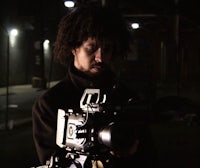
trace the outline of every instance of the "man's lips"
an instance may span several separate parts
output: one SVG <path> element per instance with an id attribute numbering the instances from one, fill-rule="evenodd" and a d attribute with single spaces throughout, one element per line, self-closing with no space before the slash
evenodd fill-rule
<path id="1" fill-rule="evenodd" d="M 99 72 L 103 70 L 103 66 L 99 65 L 93 65 L 91 68 L 92 71 L 95 72 Z"/>
<path id="2" fill-rule="evenodd" d="M 102 69 L 104 66 L 105 65 L 98 63 L 100 64 L 96 64 L 92 65 L 92 68 Z"/>
<path id="3" fill-rule="evenodd" d="M 92 66 L 92 68 L 101 69 L 104 67 L 97 65 L 94 66 Z"/>

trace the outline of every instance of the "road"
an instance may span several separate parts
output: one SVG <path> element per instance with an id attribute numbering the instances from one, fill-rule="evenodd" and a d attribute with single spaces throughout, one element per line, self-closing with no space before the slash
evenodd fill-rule
<path id="1" fill-rule="evenodd" d="M 34 101 L 44 90 L 39 91 L 31 88 L 26 90 L 23 87 L 20 91 L 20 88 L 17 88 L 9 93 L 9 107 L 7 112 L 6 109 L 6 95 L 1 92 L 0 97 L 0 167 L 5 168 L 27 168 L 39 166 L 39 163 L 35 149 L 32 136 L 32 124 L 31 109 Z M 7 114 L 8 125 L 8 129 L 5 129 L 6 117 Z"/>
<path id="2" fill-rule="evenodd" d="M 39 164 L 34 145 L 32 135 L 32 123 L 29 122 L 11 130 L 5 130 L 0 132 L 0 167 L 5 168 L 29 168 L 34 166 L 38 166 Z"/>

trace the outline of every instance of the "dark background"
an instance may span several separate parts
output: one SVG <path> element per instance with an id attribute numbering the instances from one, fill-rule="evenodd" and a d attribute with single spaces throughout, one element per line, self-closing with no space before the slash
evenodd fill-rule
<path id="1" fill-rule="evenodd" d="M 198 1 L 194 0 L 86 0 L 75 0 L 76 5 L 83 3 L 92 3 L 100 5 L 106 5 L 115 8 L 119 8 L 124 16 L 130 23 L 135 22 L 140 23 L 140 28 L 136 30 L 132 30 L 132 49 L 128 57 L 120 67 L 121 79 L 132 88 L 137 90 L 143 99 L 143 103 L 140 108 L 147 110 L 149 118 L 151 122 L 151 127 L 154 138 L 159 154 L 159 161 L 162 168 L 174 167 L 179 168 L 200 168 L 200 144 L 199 146 L 200 134 L 199 128 L 200 120 L 200 21 L 200 6 Z M 57 30 L 57 25 L 62 16 L 71 10 L 65 7 L 62 0 L 36 0 L 32 1 L 22 0 L 1 0 L 0 11 L 0 163 L 6 167 L 25 167 L 38 166 L 38 162 L 32 138 L 31 108 L 34 101 L 38 96 L 65 76 L 65 67 L 53 62 L 52 50 Z M 8 43 L 8 33 L 10 29 L 16 27 L 19 31 L 17 41 L 14 46 Z M 36 49 L 36 42 L 39 42 L 40 48 L 45 38 L 50 41 L 48 50 Z"/>
<path id="2" fill-rule="evenodd" d="M 200 71 L 199 28 L 200 24 L 199 11 L 199 7 L 198 1 L 174 0 L 106 0 L 75 0 L 76 5 L 83 3 L 92 3 L 100 5 L 106 5 L 115 8 L 119 8 L 125 17 L 130 23 L 135 22 L 140 23 L 140 28 L 133 31 L 132 51 L 130 52 L 129 56 L 120 70 L 122 74 L 121 76 L 123 80 L 127 80 L 130 85 L 139 89 L 144 96 L 157 97 L 167 89 L 168 95 L 169 89 L 173 94 L 182 95 L 194 99 L 198 101 L 199 98 L 195 90 L 199 83 Z M 45 87 L 47 82 L 59 80 L 65 75 L 65 68 L 52 61 L 52 50 L 57 30 L 57 25 L 61 17 L 70 10 L 65 7 L 62 0 L 36 0 L 31 2 L 24 0 L 16 0 L 6 1 L 1 1 L 0 26 L 0 87 L 5 87 L 8 83 L 7 77 L 9 76 L 9 85 L 31 84 L 35 87 L 41 88 Z M 17 42 L 14 47 L 7 45 L 7 35 L 10 29 L 16 27 L 19 31 L 17 38 Z M 37 51 L 34 44 L 38 41 L 41 43 L 46 39 L 50 40 L 48 54 L 41 50 Z M 35 62 L 39 51 L 40 61 L 40 67 Z M 35 81 L 35 77 L 41 78 L 39 84 Z M 187 95 L 191 93 L 195 95 Z"/>

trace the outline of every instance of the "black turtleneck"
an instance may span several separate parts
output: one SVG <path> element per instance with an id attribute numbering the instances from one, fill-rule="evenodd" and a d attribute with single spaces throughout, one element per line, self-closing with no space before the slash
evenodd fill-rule
<path id="1" fill-rule="evenodd" d="M 79 70 L 75 68 L 73 64 L 71 64 L 68 69 L 68 74 L 70 79 L 74 85 L 78 88 L 84 89 L 87 88 L 97 88 L 101 89 L 108 88 L 112 88 L 116 83 L 116 79 L 114 73 L 109 69 L 108 68 L 106 69 L 101 73 L 95 76 L 90 76 Z"/>

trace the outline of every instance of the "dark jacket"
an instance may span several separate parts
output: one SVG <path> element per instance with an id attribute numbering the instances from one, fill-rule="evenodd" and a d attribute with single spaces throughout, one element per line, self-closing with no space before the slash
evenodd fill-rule
<path id="1" fill-rule="evenodd" d="M 127 88 L 123 85 L 118 83 L 115 78 L 112 72 L 108 70 L 102 74 L 97 77 L 93 78 L 87 76 L 81 72 L 77 71 L 73 66 L 70 66 L 67 75 L 65 79 L 61 81 L 42 95 L 34 104 L 32 109 L 33 125 L 33 135 L 35 144 L 39 159 L 42 165 L 45 165 L 46 161 L 54 154 L 54 152 L 61 149 L 56 145 L 56 138 L 57 116 L 58 109 L 62 109 L 66 110 L 70 108 L 71 109 L 77 109 L 80 105 L 80 99 L 83 93 L 86 88 L 97 88 L 107 95 L 107 102 L 113 106 L 117 105 L 122 106 L 126 105 L 130 100 L 134 103 L 138 101 L 138 96 L 133 92 Z M 145 130 L 143 126 L 140 135 L 141 141 L 139 146 L 138 151 L 134 157 L 130 158 L 125 158 L 121 159 L 113 157 L 111 160 L 113 167 L 120 167 L 125 164 L 129 165 L 141 165 L 147 164 L 147 167 L 157 167 L 149 165 L 155 160 L 154 155 L 154 149 L 150 135 L 145 125 Z"/>

